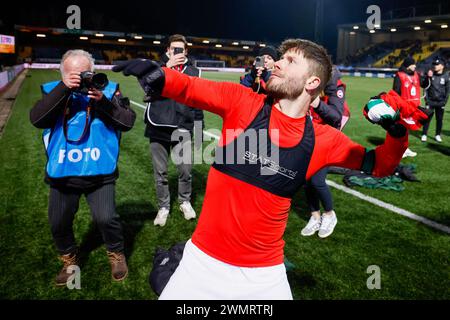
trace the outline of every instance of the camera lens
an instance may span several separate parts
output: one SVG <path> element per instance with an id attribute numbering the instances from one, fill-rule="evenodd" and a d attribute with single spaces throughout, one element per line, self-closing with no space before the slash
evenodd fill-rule
<path id="1" fill-rule="evenodd" d="M 108 84 L 109 82 L 107 77 L 106 74 L 102 73 L 96 73 L 98 74 L 94 74 L 92 78 L 92 86 L 97 89 L 99 90 L 103 90 Z"/>

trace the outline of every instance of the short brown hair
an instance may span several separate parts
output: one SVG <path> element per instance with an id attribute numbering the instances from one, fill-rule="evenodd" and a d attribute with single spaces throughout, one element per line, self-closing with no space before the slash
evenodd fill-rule
<path id="1" fill-rule="evenodd" d="M 327 52 L 325 48 L 311 41 L 303 39 L 287 39 L 280 45 L 279 50 L 283 56 L 288 50 L 294 50 L 299 53 L 302 53 L 305 59 L 306 59 L 310 62 L 309 67 L 309 71 L 311 76 L 313 75 L 319 77 L 321 81 L 321 83 L 315 91 L 316 94 L 319 94 L 325 87 L 331 77 L 332 68 L 332 64 Z"/>
<path id="2" fill-rule="evenodd" d="M 176 42 L 183 42 L 185 46 L 185 48 L 187 47 L 187 43 L 186 39 L 183 35 L 179 34 L 173 34 L 175 35 L 171 35 L 168 39 L 168 45 L 166 46 L 170 47 L 171 43 Z"/>

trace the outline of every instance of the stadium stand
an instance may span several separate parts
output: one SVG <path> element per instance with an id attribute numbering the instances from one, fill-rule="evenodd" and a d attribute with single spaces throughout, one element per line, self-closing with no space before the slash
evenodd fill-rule
<path id="1" fill-rule="evenodd" d="M 447 26 L 450 19 L 450 14 L 441 7 L 430 4 L 425 7 L 418 8 L 414 7 L 403 8 L 384 13 L 381 24 L 369 30 L 366 22 L 338 25 L 338 45 L 336 57 L 336 63 L 347 67 L 362 68 L 398 68 L 407 56 L 411 56 L 421 65 L 428 63 L 430 57 L 446 53 L 441 50 L 450 47 L 450 31 Z"/>
<path id="2" fill-rule="evenodd" d="M 116 61 L 137 58 L 145 58 L 158 60 L 165 51 L 165 42 L 168 35 L 142 35 L 140 41 L 136 40 L 132 34 L 126 34 L 119 32 L 109 32 L 100 38 L 94 36 L 102 31 L 85 30 L 83 34 L 72 34 L 63 29 L 47 28 L 41 28 L 37 29 L 29 26 L 15 25 L 16 35 L 19 42 L 25 45 L 19 47 L 17 51 L 20 62 L 52 63 L 58 63 L 60 58 L 65 51 L 74 47 L 87 50 L 92 53 L 98 64 L 112 64 Z M 190 57 L 194 60 L 204 60 L 216 65 L 237 68 L 245 68 L 251 65 L 256 54 L 260 47 L 266 45 L 261 43 L 253 41 L 221 39 L 207 39 L 188 36 Z M 37 34 L 45 34 L 38 38 Z M 118 39 L 126 40 L 118 43 Z"/>

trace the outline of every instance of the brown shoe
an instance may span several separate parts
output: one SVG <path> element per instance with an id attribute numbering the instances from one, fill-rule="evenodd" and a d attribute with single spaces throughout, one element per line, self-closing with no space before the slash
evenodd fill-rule
<path id="1" fill-rule="evenodd" d="M 111 252 L 107 251 L 107 253 L 111 266 L 111 271 L 113 280 L 117 281 L 121 281 L 125 279 L 127 277 L 128 273 L 128 269 L 125 256 L 123 253 L 119 252 Z"/>
<path id="2" fill-rule="evenodd" d="M 68 278 L 72 275 L 72 273 L 68 273 L 67 270 L 69 266 L 74 265 L 78 265 L 78 259 L 77 252 L 73 252 L 68 254 L 59 256 L 59 258 L 63 263 L 63 267 L 59 273 L 56 277 L 56 285 L 59 286 L 65 286 L 67 283 Z"/>

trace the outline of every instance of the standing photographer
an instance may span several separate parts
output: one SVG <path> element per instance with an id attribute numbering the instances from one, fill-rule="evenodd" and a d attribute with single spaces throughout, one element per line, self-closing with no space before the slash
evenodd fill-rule
<path id="1" fill-rule="evenodd" d="M 154 221 L 154 225 L 164 226 L 169 215 L 170 211 L 170 194 L 168 180 L 168 163 L 171 150 L 180 147 L 181 143 L 190 142 L 192 135 L 195 121 L 203 122 L 203 112 L 186 106 L 173 100 L 155 96 L 147 96 L 149 102 L 146 111 L 145 119 L 146 125 L 145 136 L 149 138 L 159 210 Z M 196 68 L 192 65 L 187 57 L 187 42 L 184 36 L 176 34 L 169 37 L 167 50 L 159 65 L 172 69 L 190 76 L 200 77 L 200 70 Z M 192 190 L 192 162 L 181 161 L 177 166 L 178 174 L 178 199 L 180 204 L 180 208 L 186 220 L 195 219 L 196 214 L 190 202 Z M 186 141 L 172 141 L 173 136 L 179 136 L 186 137 Z M 182 156 L 182 151 L 178 154 Z"/>
<path id="2" fill-rule="evenodd" d="M 261 93 L 265 92 L 266 84 L 274 68 L 275 62 L 278 58 L 277 50 L 271 46 L 267 46 L 260 49 L 259 54 L 256 58 L 251 71 L 242 78 L 240 82 L 244 86 L 252 88 L 254 92 Z"/>
<path id="3" fill-rule="evenodd" d="M 93 219 L 100 231 L 107 250 L 113 280 L 118 281 L 124 280 L 128 273 L 128 269 L 124 253 L 124 244 L 122 227 L 115 209 L 115 181 L 118 176 L 117 162 L 119 153 L 120 132 L 131 130 L 136 117 L 135 112 L 129 108 L 129 101 L 121 95 L 118 84 L 107 80 L 106 75 L 94 73 L 94 60 L 88 52 L 81 50 L 70 50 L 63 55 L 60 66 L 62 80 L 43 84 L 41 88 L 44 96 L 30 111 L 30 120 L 35 127 L 44 129 L 43 138 L 48 159 L 46 167 L 45 182 L 50 185 L 48 216 L 54 241 L 64 267 L 56 277 L 56 285 L 65 286 L 71 273 L 67 270 L 70 265 L 77 265 L 79 261 L 79 254 L 73 231 L 73 220 L 79 206 L 80 197 L 84 194 L 90 207 Z"/>
<path id="4" fill-rule="evenodd" d="M 448 100 L 450 89 L 450 77 L 448 72 L 444 72 L 445 66 L 445 62 L 440 58 L 433 59 L 433 70 L 428 71 L 428 76 L 429 86 L 426 90 L 426 98 L 425 98 L 427 105 L 432 111 L 426 124 L 424 124 L 421 140 L 423 142 L 427 142 L 427 134 L 430 122 L 434 113 L 436 113 L 436 123 L 435 140 L 440 143 L 442 140 L 441 135 L 444 112 L 444 108 Z"/>
<path id="5" fill-rule="evenodd" d="M 420 76 L 416 69 L 416 62 L 412 57 L 408 56 L 403 62 L 401 66 L 396 74 L 394 78 L 393 86 L 393 90 L 405 100 L 417 107 L 419 107 L 421 102 L 420 87 L 425 88 L 428 82 L 426 77 Z M 409 157 L 415 157 L 417 153 L 408 148 L 407 148 L 402 158 Z"/>

